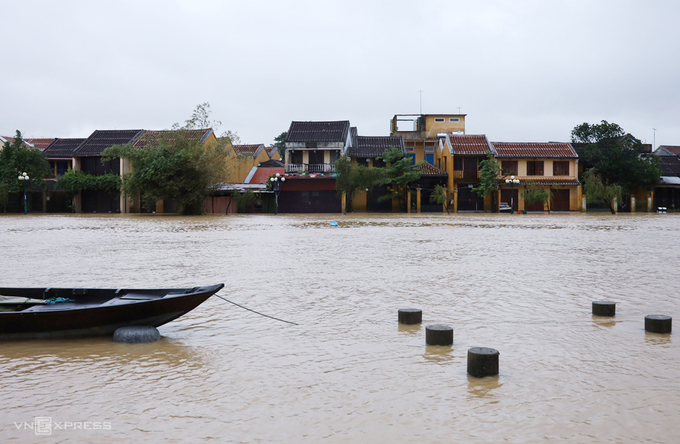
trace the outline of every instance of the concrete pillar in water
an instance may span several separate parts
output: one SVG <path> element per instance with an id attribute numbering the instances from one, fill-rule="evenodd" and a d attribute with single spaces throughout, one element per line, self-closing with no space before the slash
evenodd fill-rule
<path id="1" fill-rule="evenodd" d="M 427 345 L 449 345 L 453 344 L 453 328 L 451 327 L 440 325 L 430 325 L 426 327 L 426 341 Z"/>
<path id="2" fill-rule="evenodd" d="M 631 195 L 630 198 L 631 209 L 631 213 L 637 212 L 636 211 L 636 199 L 634 195 Z"/>
<path id="3" fill-rule="evenodd" d="M 421 213 L 421 193 L 422 189 L 419 187 L 417 188 L 416 189 L 416 211 L 417 213 Z"/>
<path id="4" fill-rule="evenodd" d="M 616 303 L 607 301 L 592 301 L 592 314 L 598 316 L 615 316 L 615 309 Z"/>
<path id="5" fill-rule="evenodd" d="M 399 323 L 404 324 L 418 324 L 422 322 L 422 310 L 413 308 L 407 308 L 405 309 L 399 309 L 398 316 Z"/>
<path id="6" fill-rule="evenodd" d="M 645 330 L 650 332 L 659 333 L 671 333 L 672 327 L 672 317 L 664 315 L 649 315 L 645 317 Z"/>
<path id="7" fill-rule="evenodd" d="M 494 376 L 499 374 L 499 352 L 493 348 L 481 347 L 474 347 L 468 350 L 467 371 L 471 376 L 477 377 Z"/>

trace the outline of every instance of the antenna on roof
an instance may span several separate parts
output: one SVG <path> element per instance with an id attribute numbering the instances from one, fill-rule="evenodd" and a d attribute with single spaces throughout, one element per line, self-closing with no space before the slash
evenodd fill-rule
<path id="1" fill-rule="evenodd" d="M 420 96 L 420 114 L 422 114 L 422 94 L 423 90 L 419 90 Z"/>

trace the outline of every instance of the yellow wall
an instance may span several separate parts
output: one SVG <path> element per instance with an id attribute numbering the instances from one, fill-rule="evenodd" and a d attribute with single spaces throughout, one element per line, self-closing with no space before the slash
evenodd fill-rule
<path id="1" fill-rule="evenodd" d="M 459 114 L 442 114 L 438 115 L 425 115 L 425 134 L 422 135 L 426 138 L 436 138 L 437 133 L 454 132 L 465 132 L 465 115 Z M 458 122 L 450 122 L 450 119 L 458 119 Z M 436 119 L 444 119 L 444 122 L 437 122 Z"/>
<path id="2" fill-rule="evenodd" d="M 256 158 L 249 154 L 240 154 L 236 152 L 231 144 L 227 148 L 227 161 L 229 166 L 228 171 L 228 176 L 225 182 L 230 183 L 243 183 L 246 178 L 254 166 L 258 166 L 259 164 L 269 160 L 269 157 L 264 147 L 258 154 Z"/>

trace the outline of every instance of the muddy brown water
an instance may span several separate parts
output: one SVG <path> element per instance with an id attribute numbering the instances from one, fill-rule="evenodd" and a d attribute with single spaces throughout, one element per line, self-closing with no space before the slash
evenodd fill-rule
<path id="1" fill-rule="evenodd" d="M 299 324 L 291 325 L 251 313 L 214 297 L 187 315 L 160 328 L 162 340 L 147 345 L 116 344 L 108 338 L 0 343 L 0 442 L 327 442 L 331 443 L 454 442 L 678 442 L 680 431 L 680 343 L 675 336 L 644 332 L 644 315 L 664 314 L 680 318 L 680 214 L 555 214 L 547 215 L 270 215 L 175 217 L 155 215 L 0 215 L 0 286 L 67 287 L 185 287 L 225 282 L 221 296 L 255 310 Z M 466 375 L 467 350 L 476 345 L 500 350 L 500 376 L 477 379 Z M 454 327 L 454 344 L 450 347 L 425 346 L 425 326 L 433 323 Z M 398 308 L 422 308 L 423 325 L 401 326 L 397 323 Z M 593 317 L 590 303 L 602 300 L 617 301 L 615 318 Z"/>

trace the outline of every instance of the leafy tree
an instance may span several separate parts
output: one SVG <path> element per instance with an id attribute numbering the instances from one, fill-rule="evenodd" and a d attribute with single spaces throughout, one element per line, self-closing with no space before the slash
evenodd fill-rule
<path id="1" fill-rule="evenodd" d="M 9 194 L 21 191 L 24 184 L 20 183 L 18 179 L 19 174 L 26 172 L 30 178 L 30 185 L 42 188 L 45 186 L 44 179 L 53 175 L 52 171 L 47 160 L 40 150 L 24 143 L 21 133 L 18 129 L 13 142 L 5 142 L 0 152 L 0 200 L 5 211 Z"/>
<path id="2" fill-rule="evenodd" d="M 499 207 L 497 200 L 497 193 L 501 188 L 503 177 L 503 172 L 499 163 L 489 155 L 486 159 L 480 162 L 480 182 L 473 188 L 473 192 L 480 196 L 485 198 L 490 195 L 492 196 L 492 207 L 496 213 Z"/>
<path id="3" fill-rule="evenodd" d="M 548 211 L 551 211 L 551 206 L 552 192 L 544 189 L 528 188 L 524 190 L 524 201 L 529 204 L 540 203 L 548 206 Z"/>
<path id="4" fill-rule="evenodd" d="M 115 145 L 104 151 L 103 155 L 108 158 L 119 157 L 129 159 L 132 164 L 132 171 L 124 178 L 122 189 L 129 195 L 141 194 L 143 202 L 152 203 L 164 199 L 173 199 L 180 214 L 202 214 L 204 210 L 204 200 L 209 194 L 211 186 L 224 180 L 227 173 L 226 148 L 223 143 L 202 143 L 191 130 L 186 129 L 164 132 L 157 138 L 152 139 L 143 147 L 135 147 L 131 145 Z"/>
<path id="5" fill-rule="evenodd" d="M 436 184 L 433 191 L 430 195 L 429 202 L 436 204 L 443 205 L 448 214 L 449 211 L 446 193 L 444 192 L 444 188 L 442 185 Z"/>
<path id="6" fill-rule="evenodd" d="M 605 186 L 617 184 L 621 186 L 623 192 L 630 194 L 641 188 L 647 188 L 657 184 L 661 174 L 659 166 L 659 159 L 655 156 L 643 156 L 642 142 L 626 132 L 618 125 L 604 120 L 599 124 L 592 124 L 584 123 L 575 127 L 571 134 L 571 142 L 578 145 L 579 160 L 585 170 L 593 167 Z"/>
<path id="7" fill-rule="evenodd" d="M 353 198 L 357 191 L 364 189 L 370 189 L 374 187 L 383 174 L 382 168 L 369 168 L 364 165 L 351 166 L 351 162 L 346 156 L 342 156 L 335 161 L 336 181 L 336 190 L 340 196 L 344 192 L 347 198 L 347 208 L 351 212 Z"/>
<path id="8" fill-rule="evenodd" d="M 409 189 L 411 183 L 420 179 L 422 174 L 419 170 L 420 166 L 428 163 L 424 161 L 414 165 L 410 158 L 406 157 L 402 151 L 395 147 L 392 147 L 384 152 L 382 157 L 378 158 L 385 161 L 386 166 L 381 168 L 373 168 L 377 170 L 382 170 L 382 177 L 377 180 L 377 184 L 387 186 L 387 194 L 379 197 L 377 201 L 381 202 L 392 199 L 403 199 Z"/>
<path id="9" fill-rule="evenodd" d="M 622 198 L 622 187 L 617 184 L 606 184 L 602 179 L 596 169 L 591 168 L 586 170 L 582 177 L 583 183 L 583 191 L 589 201 L 594 202 L 601 202 L 606 203 L 613 215 L 615 212 L 613 203 L 616 197 L 620 202 Z"/>
<path id="10" fill-rule="evenodd" d="M 57 179 L 57 187 L 66 190 L 74 195 L 84 190 L 100 190 L 112 195 L 116 194 L 120 192 L 122 180 L 118 174 L 109 173 L 97 176 L 71 169 Z"/>
<path id="11" fill-rule="evenodd" d="M 212 110 L 209 102 L 205 102 L 196 106 L 189 119 L 186 120 L 183 126 L 176 122 L 172 127 L 173 130 L 186 129 L 203 129 L 212 128 L 216 135 L 219 128 L 222 124 L 222 121 L 211 119 Z M 239 144 L 241 140 L 237 133 L 230 130 L 226 130 L 217 138 L 222 141 L 227 141 L 227 140 L 233 144 Z"/>
<path id="12" fill-rule="evenodd" d="M 284 131 L 278 136 L 274 139 L 275 143 L 274 142 L 273 146 L 277 147 L 278 150 L 282 158 L 284 157 L 285 153 L 285 140 L 286 140 L 288 136 L 288 132 Z"/>

